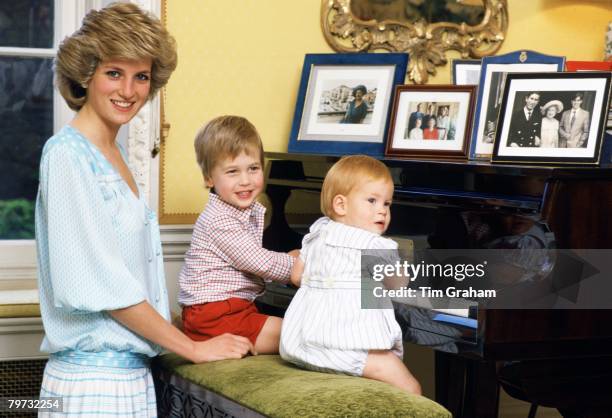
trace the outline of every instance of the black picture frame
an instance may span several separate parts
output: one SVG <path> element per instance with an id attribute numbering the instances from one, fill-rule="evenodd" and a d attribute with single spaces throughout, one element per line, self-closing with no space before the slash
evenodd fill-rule
<path id="1" fill-rule="evenodd" d="M 584 165 L 597 165 L 600 160 L 610 99 L 611 72 L 577 72 L 572 73 L 509 73 L 506 77 L 498 127 L 496 134 L 492 158 L 492 162 L 501 162 L 557 165 L 561 164 Z M 528 102 L 538 101 L 530 113 Z"/>

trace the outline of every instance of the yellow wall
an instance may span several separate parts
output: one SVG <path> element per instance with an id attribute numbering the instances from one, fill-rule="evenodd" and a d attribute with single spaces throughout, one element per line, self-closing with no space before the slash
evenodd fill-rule
<path id="1" fill-rule="evenodd" d="M 198 213 L 203 207 L 206 195 L 195 161 L 192 144 L 196 131 L 208 119 L 221 114 L 238 114 L 249 118 L 259 130 L 267 151 L 286 151 L 304 54 L 333 52 L 324 39 L 319 25 L 320 0 L 167 0 L 167 25 L 179 45 L 179 65 L 166 90 L 166 119 L 171 125 L 170 134 L 164 146 L 163 159 L 162 222 L 171 223 L 194 219 L 180 214 Z M 612 20 L 612 0 L 508 0 L 510 20 L 508 36 L 499 53 L 504 53 L 520 49 L 529 49 L 552 55 L 564 55 L 571 60 L 599 60 L 603 59 L 604 37 L 607 23 Z M 449 65 L 439 68 L 438 74 L 430 79 L 430 83 L 450 83 Z"/>

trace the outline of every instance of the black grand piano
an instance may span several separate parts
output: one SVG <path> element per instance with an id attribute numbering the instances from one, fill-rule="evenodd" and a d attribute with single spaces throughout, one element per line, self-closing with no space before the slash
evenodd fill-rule
<path id="1" fill-rule="evenodd" d="M 436 399 L 459 418 L 497 417 L 500 383 L 511 395 L 535 404 L 558 408 L 564 417 L 612 417 L 612 310 L 537 310 L 481 309 L 477 307 L 457 316 L 467 320 L 449 321 L 438 327 L 427 327 L 428 320 L 441 316 L 439 311 L 418 309 L 404 309 L 396 312 L 406 340 L 436 349 Z M 395 184 L 392 220 L 386 235 L 410 238 L 416 247 L 445 248 L 471 248 L 506 237 L 515 237 L 528 233 L 540 237 L 543 245 L 569 249 L 576 248 L 601 249 L 612 248 L 612 168 L 505 165 L 482 162 L 430 161 L 387 158 L 382 160 L 391 170 Z M 286 251 L 300 247 L 302 237 L 309 225 L 318 217 L 319 194 L 325 173 L 340 156 L 275 153 L 266 153 L 266 193 L 270 200 L 272 214 L 269 226 L 264 233 L 264 247 L 279 251 Z M 282 314 L 296 289 L 272 283 L 258 303 L 275 313 Z M 442 313 L 445 319 L 455 316 Z"/>

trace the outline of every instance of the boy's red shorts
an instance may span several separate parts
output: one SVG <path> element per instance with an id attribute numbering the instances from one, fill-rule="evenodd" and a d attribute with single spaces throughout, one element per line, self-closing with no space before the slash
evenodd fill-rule
<path id="1" fill-rule="evenodd" d="M 254 345 L 258 336 L 266 321 L 268 316 L 258 312 L 254 302 L 239 298 L 231 298 L 226 300 L 183 307 L 182 313 L 183 325 L 183 329 L 186 335 L 192 339 L 198 341 L 204 341 L 219 335 L 226 333 L 230 333 L 248 338 Z"/>

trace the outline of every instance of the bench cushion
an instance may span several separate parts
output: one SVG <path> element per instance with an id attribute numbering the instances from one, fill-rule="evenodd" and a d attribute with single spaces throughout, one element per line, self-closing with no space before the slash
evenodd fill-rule
<path id="1" fill-rule="evenodd" d="M 451 414 L 444 408 L 435 402 L 424 397 L 409 395 L 387 384 L 369 379 L 340 375 L 321 373 L 303 370 L 285 362 L 277 355 L 266 355 L 252 356 L 237 360 L 228 360 L 195 365 L 173 354 L 167 354 L 159 358 L 157 366 L 176 374 L 189 381 L 234 401 L 249 409 L 270 417 L 303 417 L 308 416 L 327 417 L 352 416 L 375 417 L 391 417 L 450 418 Z"/>

